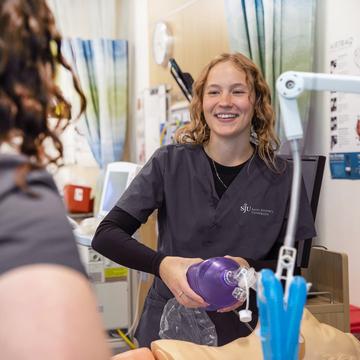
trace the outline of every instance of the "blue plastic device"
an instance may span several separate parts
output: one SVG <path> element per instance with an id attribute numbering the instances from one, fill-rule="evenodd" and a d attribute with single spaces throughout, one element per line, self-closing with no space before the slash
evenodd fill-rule
<path id="1" fill-rule="evenodd" d="M 289 289 L 288 303 L 284 303 L 284 298 L 283 289 L 280 281 L 270 269 L 265 269 L 260 272 L 260 278 L 258 282 L 257 298 L 257 302 L 259 310 L 260 326 L 260 331 L 264 360 L 294 360 L 298 359 L 300 326 L 304 307 L 306 300 L 307 288 L 305 279 L 300 276 L 293 277 Z"/>

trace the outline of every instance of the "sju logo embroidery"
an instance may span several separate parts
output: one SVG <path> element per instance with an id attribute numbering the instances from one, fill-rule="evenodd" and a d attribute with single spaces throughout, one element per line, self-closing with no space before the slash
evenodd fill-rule
<path id="1" fill-rule="evenodd" d="M 251 206 L 250 206 L 246 203 L 245 203 L 240 207 L 242 208 L 240 208 L 243 213 L 245 214 L 246 212 L 250 212 L 251 210 Z"/>
<path id="2" fill-rule="evenodd" d="M 274 211 L 272 209 L 256 208 L 252 206 L 248 205 L 246 202 L 240 207 L 240 211 L 244 214 L 249 213 L 252 215 L 256 215 L 267 216 L 273 215 Z"/>

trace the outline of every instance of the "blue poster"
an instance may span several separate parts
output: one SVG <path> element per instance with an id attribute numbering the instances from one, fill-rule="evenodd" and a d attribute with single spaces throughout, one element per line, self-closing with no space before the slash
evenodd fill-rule
<path id="1" fill-rule="evenodd" d="M 360 153 L 359 152 L 355 153 L 330 153 L 330 166 L 331 174 L 332 178 L 343 179 L 360 179 Z"/>

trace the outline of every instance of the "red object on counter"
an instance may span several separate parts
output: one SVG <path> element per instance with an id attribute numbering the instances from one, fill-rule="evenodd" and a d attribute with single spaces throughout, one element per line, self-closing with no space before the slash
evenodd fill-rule
<path id="1" fill-rule="evenodd" d="M 64 201 L 66 205 L 67 209 L 69 213 L 89 213 L 93 211 L 93 199 L 90 198 L 91 192 L 91 188 L 89 187 L 69 184 L 64 186 Z"/>
<path id="2" fill-rule="evenodd" d="M 350 328 L 351 333 L 360 333 L 360 308 L 356 306 L 352 305 L 350 305 Z"/>

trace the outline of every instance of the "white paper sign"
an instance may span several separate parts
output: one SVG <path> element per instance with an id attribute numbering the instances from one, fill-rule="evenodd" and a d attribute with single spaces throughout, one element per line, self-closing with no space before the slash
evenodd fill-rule
<path id="1" fill-rule="evenodd" d="M 331 92 L 330 95 L 330 150 L 330 165 L 332 178 L 347 179 L 360 179 L 360 95 L 356 94 L 335 92 Z M 360 44 L 353 35 L 336 41 L 330 45 L 330 72 L 336 74 L 353 75 L 360 76 Z"/>

